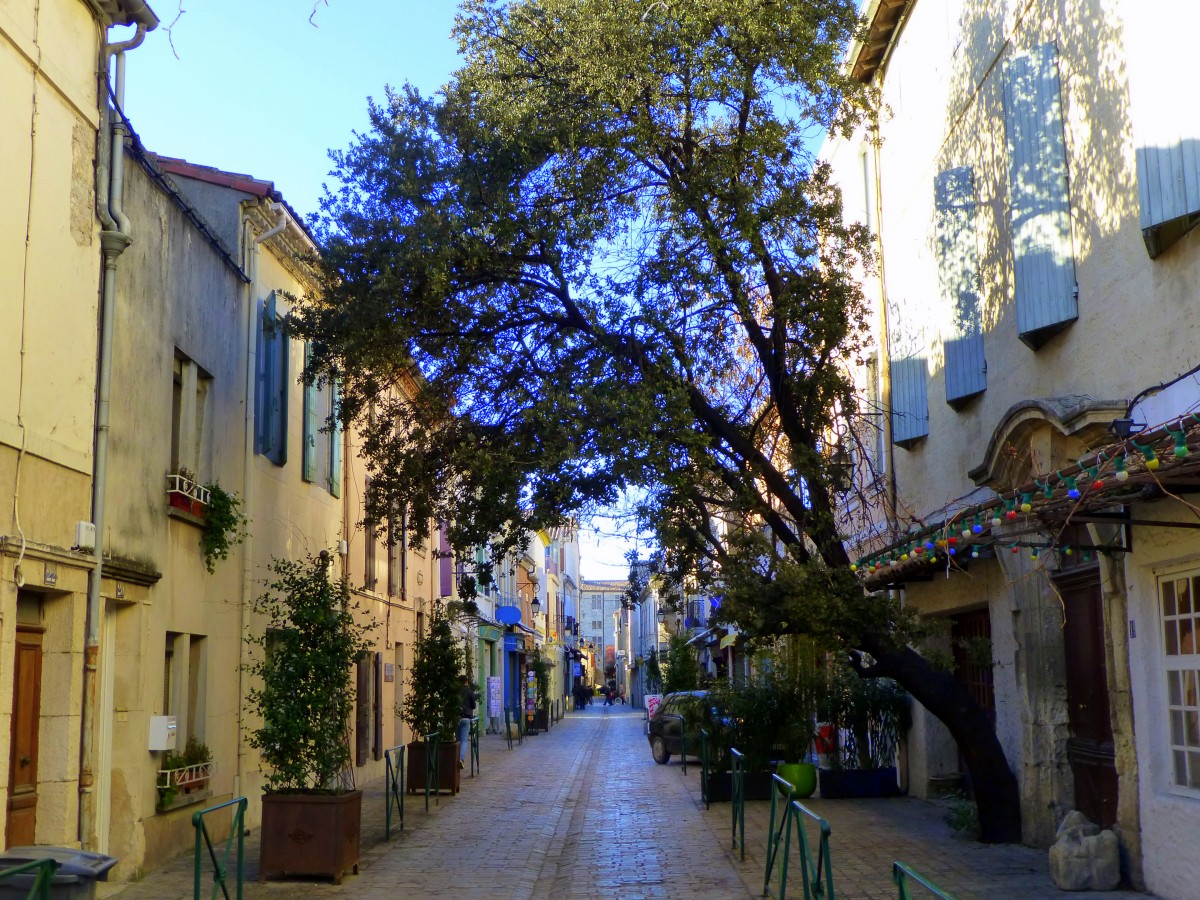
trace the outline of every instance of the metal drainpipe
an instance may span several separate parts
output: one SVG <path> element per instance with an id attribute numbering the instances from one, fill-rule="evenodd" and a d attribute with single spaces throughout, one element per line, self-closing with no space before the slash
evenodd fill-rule
<path id="1" fill-rule="evenodd" d="M 122 208 L 125 124 L 119 115 L 108 120 L 111 130 L 109 183 L 107 187 L 107 204 L 100 202 L 101 219 L 105 227 L 100 236 L 104 262 L 104 273 L 102 286 L 93 471 L 92 511 L 95 538 L 86 612 L 83 690 L 81 712 L 78 837 L 82 846 L 91 849 L 96 847 L 98 837 L 95 833 L 94 756 L 97 678 L 100 622 L 102 610 L 100 593 L 102 580 L 108 440 L 117 259 L 131 243 L 129 221 Z M 116 61 L 116 83 L 114 91 L 118 106 L 122 106 L 124 98 L 124 52 L 141 45 L 148 26 L 139 22 L 134 37 L 127 41 L 106 45 L 103 57 L 105 67 L 112 56 Z M 101 106 L 107 106 L 108 97 L 101 97 Z"/>
<path id="2" fill-rule="evenodd" d="M 254 480 L 255 430 L 255 403 L 257 379 L 257 343 L 256 302 L 254 291 L 258 276 L 258 245 L 287 229 L 287 214 L 283 205 L 270 200 L 269 211 L 278 213 L 279 219 L 272 228 L 250 240 L 248 227 L 243 231 L 242 246 L 242 266 L 250 280 L 243 286 L 242 295 L 246 313 L 246 390 L 244 404 L 243 487 L 242 494 L 243 508 L 248 515 L 252 511 Z M 243 635 L 249 634 L 249 619 L 250 599 L 254 589 L 253 554 L 253 533 L 248 531 L 242 546 L 243 566 L 240 602 L 240 619 Z M 239 654 L 237 736 L 237 762 L 233 792 L 235 796 L 243 796 L 244 763 L 243 674 L 247 661 L 244 656 L 245 644 L 243 640 Z"/>

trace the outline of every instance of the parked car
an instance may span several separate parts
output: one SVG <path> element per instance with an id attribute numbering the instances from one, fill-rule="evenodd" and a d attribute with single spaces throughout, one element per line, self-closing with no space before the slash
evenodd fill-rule
<path id="1" fill-rule="evenodd" d="M 698 755 L 699 749 L 698 733 L 701 721 L 708 715 L 707 705 L 708 691 L 691 691 L 667 694 L 658 705 L 654 714 L 646 723 L 646 733 L 655 762 L 661 765 L 667 764 L 672 756 L 682 753 L 684 728 L 686 722 L 690 755 Z"/>

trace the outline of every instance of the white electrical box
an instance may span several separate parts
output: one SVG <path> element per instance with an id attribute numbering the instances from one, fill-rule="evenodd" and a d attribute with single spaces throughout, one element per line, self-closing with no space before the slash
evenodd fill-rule
<path id="1" fill-rule="evenodd" d="M 156 751 L 175 750 L 177 745 L 177 721 L 175 716 L 151 716 L 149 731 L 149 750 Z"/>
<path id="2" fill-rule="evenodd" d="M 89 551 L 94 549 L 96 545 L 96 529 L 94 523 L 87 521 L 77 521 L 75 528 L 75 541 L 74 546 L 76 549 Z"/>

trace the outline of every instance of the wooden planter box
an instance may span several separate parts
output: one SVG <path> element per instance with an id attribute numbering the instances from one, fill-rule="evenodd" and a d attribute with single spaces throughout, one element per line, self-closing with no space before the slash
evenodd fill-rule
<path id="1" fill-rule="evenodd" d="M 453 795 L 460 792 L 461 784 L 461 771 L 458 767 L 459 751 L 459 741 L 444 742 L 439 745 L 439 783 L 436 787 L 439 793 L 445 792 Z M 426 745 L 424 741 L 415 741 L 407 745 L 406 778 L 406 787 L 409 794 L 423 793 L 425 789 L 425 749 Z"/>
<path id="2" fill-rule="evenodd" d="M 818 773 L 820 795 L 822 799 L 869 798 L 899 796 L 901 792 L 898 785 L 897 772 L 895 766 L 881 769 L 820 769 Z"/>
<path id="3" fill-rule="evenodd" d="M 330 877 L 335 884 L 340 884 L 346 871 L 358 872 L 360 842 L 362 791 L 352 791 L 337 795 L 269 794 L 263 796 L 259 877 L 260 882 L 271 877 Z"/>

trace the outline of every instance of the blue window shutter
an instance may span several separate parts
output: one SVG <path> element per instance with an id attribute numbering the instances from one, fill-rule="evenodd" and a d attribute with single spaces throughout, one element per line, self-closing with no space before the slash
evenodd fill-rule
<path id="1" fill-rule="evenodd" d="M 338 383 L 334 380 L 331 384 L 331 409 L 333 424 L 330 434 L 329 473 L 329 490 L 332 496 L 340 498 L 342 490 L 342 455 L 343 433 L 340 411 L 340 392 Z"/>
<path id="2" fill-rule="evenodd" d="M 957 409 L 986 390 L 986 368 L 980 313 L 976 227 L 976 200 L 973 173 L 971 167 L 957 167 L 940 172 L 934 179 L 936 217 L 935 222 L 939 284 L 943 301 L 952 311 L 952 320 L 947 325 L 944 343 L 946 403 Z"/>
<path id="3" fill-rule="evenodd" d="M 268 323 L 269 330 L 267 341 L 270 345 L 267 361 L 270 367 L 267 373 L 267 401 L 269 408 L 267 420 L 267 446 L 265 453 L 275 464 L 282 466 L 287 462 L 287 442 L 289 375 L 290 368 L 289 339 L 285 325 L 278 313 L 275 296 L 273 292 L 268 301 Z"/>
<path id="4" fill-rule="evenodd" d="M 1004 66 L 1004 103 L 1009 162 L 1010 211 L 1016 309 L 1019 338 L 1035 350 L 1078 317 L 1067 173 L 1056 46 L 1050 42 L 1034 49 L 1014 51 Z"/>
<path id="5" fill-rule="evenodd" d="M 918 355 L 893 357 L 890 364 L 892 437 L 893 443 L 908 449 L 922 438 L 928 435 L 928 422 L 927 367 L 925 357 Z"/>
<path id="6" fill-rule="evenodd" d="M 261 454 L 268 454 L 272 451 L 273 422 L 274 406 L 272 402 L 273 373 L 275 369 L 274 358 L 275 344 L 273 334 L 276 311 L 274 291 L 263 303 L 258 320 L 257 348 L 258 354 L 255 420 L 255 435 L 256 451 Z"/>
<path id="7" fill-rule="evenodd" d="M 314 383 L 304 385 L 303 402 L 302 474 L 303 481 L 312 482 L 316 480 L 316 444 L 321 426 L 319 422 L 318 386 Z M 311 362 L 311 344 L 305 341 L 304 350 L 304 363 L 306 372 Z"/>

